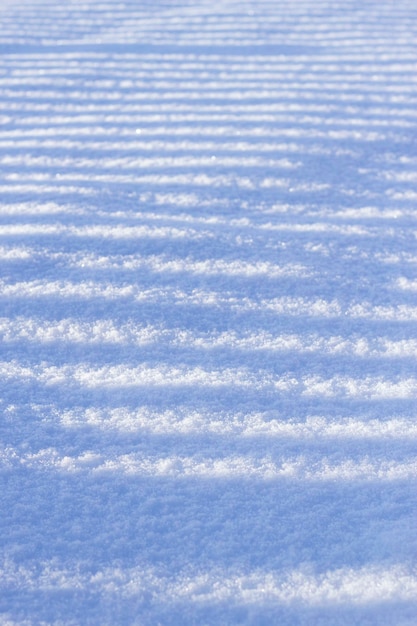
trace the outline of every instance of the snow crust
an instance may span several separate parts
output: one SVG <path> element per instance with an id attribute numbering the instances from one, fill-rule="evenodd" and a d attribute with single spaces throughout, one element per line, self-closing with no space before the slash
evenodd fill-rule
<path id="1" fill-rule="evenodd" d="M 413 1 L 243 0 L 126 0 L 122 3 L 97 0 L 27 0 L 17 3 L 2 0 L 0 14 L 0 623 L 5 626 L 167 626 L 171 625 L 414 626 L 417 622 L 416 443 L 417 349 L 417 173 L 417 15 Z"/>

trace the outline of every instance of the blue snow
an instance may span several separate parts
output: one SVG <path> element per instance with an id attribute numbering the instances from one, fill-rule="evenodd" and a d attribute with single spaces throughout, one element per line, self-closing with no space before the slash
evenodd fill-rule
<path id="1" fill-rule="evenodd" d="M 416 446 L 417 344 L 417 106 L 417 11 L 409 0 L 371 2 L 308 0 L 183 1 L 28 0 L 0 6 L 0 622 L 6 626 L 263 626 L 414 626 L 417 622 Z"/>

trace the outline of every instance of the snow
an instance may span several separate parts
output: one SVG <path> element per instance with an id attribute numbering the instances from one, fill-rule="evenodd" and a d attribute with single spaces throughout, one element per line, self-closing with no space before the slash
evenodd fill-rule
<path id="1" fill-rule="evenodd" d="M 417 282 L 416 264 L 417 14 L 412 0 L 184 1 L 25 0 L 18 3 L 3 0 L 0 9 L 0 570 L 0 623 L 5 626 L 167 626 L 171 625 L 414 626 L 417 622 L 416 510 Z"/>

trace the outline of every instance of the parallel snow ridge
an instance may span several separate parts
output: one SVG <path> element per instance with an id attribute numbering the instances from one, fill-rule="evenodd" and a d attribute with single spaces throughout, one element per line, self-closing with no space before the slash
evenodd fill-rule
<path id="1" fill-rule="evenodd" d="M 415 399 L 417 392 L 417 377 L 411 377 L 391 380 L 381 376 L 369 376 L 362 378 L 338 375 L 327 378 L 319 376 L 304 376 L 297 378 L 289 371 L 280 376 L 273 375 L 267 370 L 253 371 L 247 368 L 223 368 L 209 369 L 201 367 L 165 366 L 156 366 L 145 364 L 135 367 L 120 365 L 112 365 L 101 367 L 93 367 L 84 363 L 74 366 L 67 365 L 60 367 L 42 364 L 33 368 L 12 362 L 0 362 L 0 375 L 4 381 L 15 380 L 37 381 L 48 386 L 65 384 L 70 385 L 76 384 L 82 387 L 118 389 L 129 388 L 179 387 L 216 388 L 249 388 L 260 391 L 272 391 L 288 393 L 291 389 L 294 395 L 334 397 L 344 399 L 349 397 L 366 399 L 405 398 Z"/>
<path id="2" fill-rule="evenodd" d="M 387 460 L 380 462 L 372 462 L 366 457 L 361 459 L 353 458 L 336 463 L 330 458 L 323 458 L 319 464 L 305 456 L 283 458 L 278 464 L 268 457 L 233 456 L 216 459 L 211 458 L 171 456 L 167 457 L 146 457 L 140 453 L 124 454 L 108 457 L 88 451 L 77 457 L 62 456 L 53 448 L 43 449 L 33 454 L 19 455 L 17 451 L 7 448 L 0 455 L 0 466 L 9 469 L 15 465 L 36 470 L 59 472 L 99 474 L 158 477 L 184 479 L 191 478 L 210 479 L 245 479 L 267 481 L 277 481 L 286 480 L 307 482 L 348 481 L 386 481 L 391 482 L 417 478 L 417 457 L 406 462 Z"/>
<path id="3" fill-rule="evenodd" d="M 213 309 L 217 311 L 239 313 L 259 312 L 288 317 L 303 317 L 323 319 L 366 319 L 372 321 L 416 322 L 417 317 L 417 306 L 402 304 L 391 306 L 374 306 L 369 302 L 354 303 L 343 308 L 337 300 L 331 300 L 284 297 L 268 299 L 258 299 L 244 298 L 232 292 L 196 289 L 187 292 L 173 287 L 148 288 L 133 284 L 119 285 L 103 281 L 92 281 L 72 282 L 64 280 L 60 281 L 45 281 L 36 280 L 12 283 L 0 282 L 2 297 L 18 302 L 22 300 L 56 298 L 73 301 L 116 301 L 121 308 L 129 301 L 144 303 L 167 305 L 180 308 L 184 306 L 195 308 Z M 184 332 L 179 328 L 178 333 Z"/>
<path id="4" fill-rule="evenodd" d="M 76 319 L 69 318 L 51 322 L 42 319 L 17 317 L 12 319 L 8 318 L 0 318 L 0 337 L 4 343 L 14 343 L 22 341 L 43 344 L 89 344 L 126 346 L 163 345 L 170 348 L 188 348 L 193 347 L 206 350 L 231 349 L 246 352 L 255 351 L 279 353 L 324 353 L 328 355 L 352 355 L 365 358 L 387 358 L 415 357 L 417 353 L 417 339 L 393 341 L 388 337 L 376 337 L 371 340 L 364 336 L 347 337 L 339 335 L 324 337 L 317 334 L 286 334 L 276 335 L 266 332 L 217 332 L 200 334 L 189 331 L 151 325 L 143 326 L 131 323 L 117 324 L 111 319 L 100 319 L 82 322 Z"/>
<path id="5" fill-rule="evenodd" d="M 417 435 L 417 426 L 415 421 L 395 417 L 385 420 L 362 417 L 347 417 L 342 420 L 336 416 L 330 419 L 315 415 L 309 416 L 302 422 L 266 412 L 248 413 L 192 410 L 179 406 L 174 409 L 160 412 L 149 406 L 143 406 L 139 409 L 133 410 L 126 407 L 109 408 L 91 407 L 87 409 L 75 408 L 60 412 L 58 406 L 31 406 L 32 411 L 41 419 L 47 422 L 53 421 L 58 413 L 61 424 L 66 428 L 71 429 L 83 428 L 90 425 L 101 430 L 111 432 L 149 432 L 157 434 L 172 434 L 177 433 L 196 434 L 200 432 L 223 434 L 246 438 L 254 438 L 260 435 L 285 439 L 317 440 L 326 439 L 340 440 L 383 439 L 395 441 L 397 439 L 415 439 Z"/>
<path id="6" fill-rule="evenodd" d="M 346 568 L 331 570 L 316 575 L 303 568 L 279 575 L 272 571 L 258 570 L 246 574 L 237 570 L 229 575 L 219 570 L 199 571 L 192 576 L 182 571 L 174 581 L 160 575 L 154 569 L 132 568 L 125 570 L 106 568 L 93 574 L 86 574 L 76 568 L 72 569 L 58 568 L 55 563 L 43 562 L 41 568 L 42 587 L 58 591 L 63 587 L 67 589 L 78 589 L 88 587 L 105 594 L 110 594 L 112 599 L 120 594 L 125 601 L 132 596 L 138 597 L 146 616 L 146 604 L 144 591 L 150 580 L 154 595 L 163 597 L 165 602 L 172 608 L 186 598 L 197 604 L 229 602 L 245 606 L 265 602 L 273 606 L 301 604 L 308 607 L 336 605 L 339 609 L 344 606 L 365 606 L 369 604 L 388 602 L 392 599 L 412 600 L 417 590 L 417 578 L 414 571 L 397 564 L 387 568 L 378 567 Z M 16 570 L 9 566 L 4 568 L 2 573 L 8 585 L 18 584 L 28 590 L 37 590 L 39 583 L 36 571 L 29 568 L 20 568 Z"/>
<path id="7" fill-rule="evenodd" d="M 90 0 L 81 5 L 73 0 L 64 6 L 44 0 L 33 5 L 13 8 L 2 16 L 2 42 L 21 43 L 68 44 L 76 42 L 91 43 L 112 43 L 169 44 L 193 46 L 227 46 L 272 44 L 286 46 L 291 45 L 311 47 L 317 45 L 329 48 L 340 46 L 370 49 L 379 47 L 385 52 L 394 38 L 397 47 L 411 48 L 415 31 L 409 23 L 410 5 L 402 2 L 405 10 L 394 13 L 386 3 L 360 9 L 352 2 L 348 2 L 346 7 L 334 7 L 329 15 L 328 2 L 299 2 L 295 5 L 287 0 L 278 7 L 270 0 L 264 0 L 258 3 L 229 3 L 215 7 L 204 1 L 195 6 L 187 1 L 174 6 L 169 4 L 144 2 L 139 6 L 132 1 L 114 6 Z"/>

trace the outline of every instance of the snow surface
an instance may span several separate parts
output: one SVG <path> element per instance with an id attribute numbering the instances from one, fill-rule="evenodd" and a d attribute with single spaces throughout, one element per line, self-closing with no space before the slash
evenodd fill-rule
<path id="1" fill-rule="evenodd" d="M 413 0 L 153 0 L 113 2 L 98 0 L 3 0 L 0 9 L 0 267 L 1 493 L 0 620 L 1 626 L 90 625 L 416 626 L 417 622 L 416 510 L 417 265 L 417 7 Z"/>

